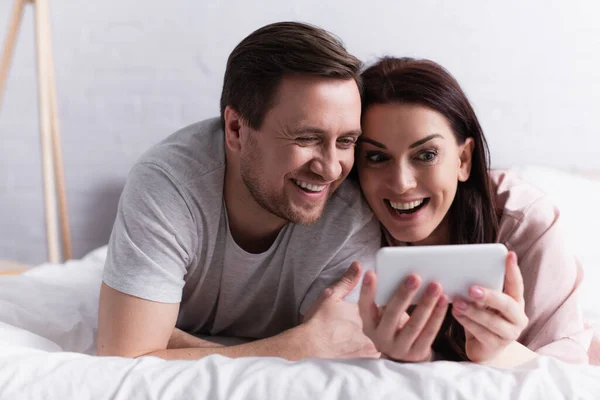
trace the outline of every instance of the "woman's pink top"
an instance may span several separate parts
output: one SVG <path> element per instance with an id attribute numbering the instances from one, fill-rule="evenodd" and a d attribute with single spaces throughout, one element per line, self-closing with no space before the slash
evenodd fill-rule
<path id="1" fill-rule="evenodd" d="M 578 302 L 578 294 L 583 276 L 581 265 L 567 246 L 559 216 L 559 211 L 543 192 L 521 180 L 513 173 L 505 171 L 493 171 L 489 174 L 496 189 L 496 205 L 500 213 L 498 241 L 517 254 L 524 282 L 525 311 L 529 319 L 529 324 L 517 341 L 539 354 L 553 356 L 564 361 L 574 363 L 587 363 L 590 346 L 594 333 L 591 328 L 587 327 Z M 597 343 L 596 341 L 589 355 L 592 362 L 598 362 Z"/>

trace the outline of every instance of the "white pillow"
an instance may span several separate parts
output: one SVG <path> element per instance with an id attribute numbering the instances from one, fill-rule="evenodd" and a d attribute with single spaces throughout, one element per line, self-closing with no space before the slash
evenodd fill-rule
<path id="1" fill-rule="evenodd" d="M 595 328 L 596 332 L 600 332 L 600 278 L 600 243 L 598 243 L 597 236 L 600 231 L 600 179 L 596 180 L 581 174 L 567 172 L 548 167 L 534 166 L 526 166 L 519 168 L 514 168 L 524 180 L 544 191 L 560 210 L 563 227 L 565 231 L 565 239 L 581 262 L 585 274 L 581 292 L 581 302 L 583 310 L 588 320 Z"/>

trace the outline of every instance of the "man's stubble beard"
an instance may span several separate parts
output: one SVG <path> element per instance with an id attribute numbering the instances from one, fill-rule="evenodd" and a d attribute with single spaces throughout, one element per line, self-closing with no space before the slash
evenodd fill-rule
<path id="1" fill-rule="evenodd" d="M 315 223 L 322 215 L 327 202 L 333 193 L 332 186 L 329 187 L 326 201 L 321 205 L 315 207 L 319 207 L 318 212 L 312 212 L 308 215 L 300 210 L 294 208 L 285 192 L 277 193 L 275 191 L 267 189 L 261 180 L 263 170 L 259 163 L 260 155 L 255 151 L 250 151 L 241 157 L 240 162 L 240 172 L 242 180 L 251 196 L 261 208 L 278 217 L 289 222 L 302 225 L 309 225 Z"/>

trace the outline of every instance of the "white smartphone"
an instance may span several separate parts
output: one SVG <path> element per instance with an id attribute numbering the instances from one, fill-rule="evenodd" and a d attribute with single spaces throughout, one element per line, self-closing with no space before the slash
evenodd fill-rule
<path id="1" fill-rule="evenodd" d="M 375 302 L 379 305 L 385 305 L 406 277 L 412 273 L 418 274 L 421 279 L 421 285 L 412 300 L 412 304 L 418 303 L 428 283 L 434 281 L 439 282 L 451 302 L 454 296 L 468 297 L 468 291 L 472 284 L 501 291 L 503 288 L 506 257 L 509 250 L 502 244 L 469 244 L 463 245 L 382 247 L 377 253 L 375 270 L 377 277 L 377 285 L 375 297 Z"/>

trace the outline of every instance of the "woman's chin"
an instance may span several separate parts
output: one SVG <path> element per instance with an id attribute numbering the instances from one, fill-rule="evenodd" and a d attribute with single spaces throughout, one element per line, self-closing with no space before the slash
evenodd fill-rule
<path id="1" fill-rule="evenodd" d="M 402 232 L 390 232 L 390 233 L 397 243 L 417 243 L 424 242 L 430 235 L 430 233 L 424 232 L 408 232 L 405 230 Z"/>

